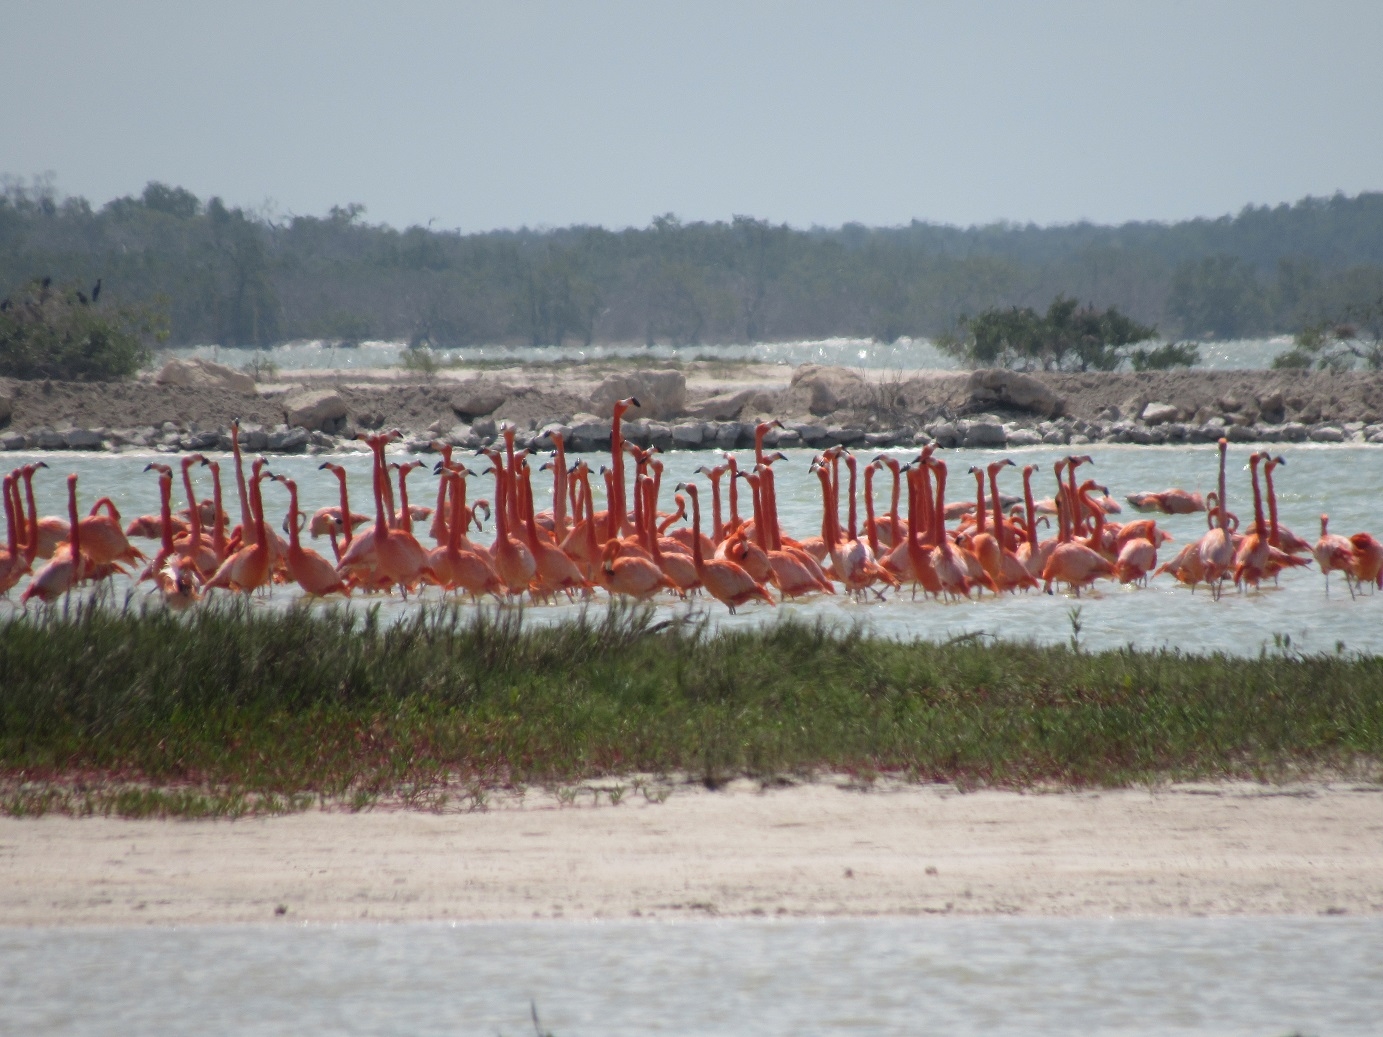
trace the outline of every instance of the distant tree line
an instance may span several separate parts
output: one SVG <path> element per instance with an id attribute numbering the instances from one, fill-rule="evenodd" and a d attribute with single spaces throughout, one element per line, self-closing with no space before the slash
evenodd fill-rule
<path id="1" fill-rule="evenodd" d="M 280 216 L 233 207 L 160 182 L 96 209 L 81 197 L 61 197 L 49 179 L 0 178 L 0 294 L 12 292 L 39 276 L 85 285 L 102 278 L 113 303 L 134 304 L 165 298 L 170 343 L 263 346 L 297 338 L 324 338 L 348 344 L 373 337 L 441 347 L 486 343 L 552 345 L 629 341 L 686 345 L 849 336 L 888 340 L 950 333 L 987 311 L 1044 307 L 1055 297 L 1078 300 L 1084 311 L 1120 313 L 1170 339 L 1226 338 L 1292 332 L 1344 320 L 1347 313 L 1383 295 L 1383 192 L 1315 199 L 1172 224 L 950 227 L 917 222 L 902 227 L 798 230 L 742 215 L 717 223 L 684 223 L 669 213 L 644 228 L 613 231 L 591 226 L 468 234 L 369 224 L 360 204 L 333 207 L 325 216 Z"/>

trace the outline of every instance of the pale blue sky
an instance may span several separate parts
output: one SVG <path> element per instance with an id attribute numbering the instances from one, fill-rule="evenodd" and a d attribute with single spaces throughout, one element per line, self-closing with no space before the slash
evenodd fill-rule
<path id="1" fill-rule="evenodd" d="M 254 208 L 271 199 L 277 212 L 322 214 L 333 204 L 364 203 L 369 221 L 475 230 L 584 223 L 636 227 L 669 210 L 690 221 L 748 214 L 797 225 L 902 224 L 913 218 L 950 223 L 1163 220 L 1235 212 L 1244 205 L 1383 188 L 1383 3 L 711 3 L 152 3 L 0 3 L 0 173 L 55 172 L 59 189 L 101 203 L 158 179 Z"/>

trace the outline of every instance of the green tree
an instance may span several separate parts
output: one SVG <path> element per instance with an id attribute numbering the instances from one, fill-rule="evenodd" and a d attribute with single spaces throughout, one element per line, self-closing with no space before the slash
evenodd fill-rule
<path id="1" fill-rule="evenodd" d="M 1194 345 L 1170 344 L 1152 350 L 1130 348 L 1156 337 L 1156 328 L 1139 324 L 1112 306 L 1102 311 L 1092 306 L 1081 306 L 1073 299 L 1059 295 L 1042 316 L 1028 307 L 991 308 L 961 321 L 957 332 L 936 340 L 939 347 L 971 365 L 991 367 L 997 366 L 1026 370 L 1115 370 L 1127 361 L 1139 370 L 1194 364 L 1200 357 Z"/>
<path id="2" fill-rule="evenodd" d="M 55 287 L 49 278 L 32 281 L 0 303 L 0 375 L 26 379 L 45 379 L 107 381 L 131 376 L 151 359 L 150 342 L 166 337 L 166 318 L 159 308 L 126 306 L 99 307 L 75 284 Z"/>

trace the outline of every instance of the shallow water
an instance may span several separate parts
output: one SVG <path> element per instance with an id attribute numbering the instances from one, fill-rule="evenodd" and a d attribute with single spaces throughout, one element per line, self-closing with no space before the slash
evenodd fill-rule
<path id="1" fill-rule="evenodd" d="M 709 359 L 785 364 L 817 363 L 871 369 L 906 370 L 924 369 L 957 370 L 958 362 L 925 339 L 904 338 L 889 345 L 869 339 L 835 338 L 792 342 L 680 346 L 623 344 L 577 347 L 471 346 L 437 351 L 442 359 L 458 362 L 552 363 L 558 361 L 595 361 L 623 358 L 694 360 Z M 283 371 L 314 369 L 347 371 L 398 366 L 405 344 L 398 342 L 366 342 L 355 348 L 338 348 L 325 342 L 289 342 L 258 354 L 272 360 Z M 1274 356 L 1292 347 L 1289 337 L 1237 340 L 1201 344 L 1201 369 L 1268 369 Z M 212 359 L 238 367 L 257 354 L 249 350 L 202 346 L 165 350 L 167 357 Z"/>
<path id="2" fill-rule="evenodd" d="M 431 924 L 133 929 L 0 929 L 0 1026 L 13 1034 L 283 1034 L 532 1034 L 530 1003 L 536 1003 L 544 1030 L 560 1035 L 759 1034 L 1152 1035 L 1376 1034 L 1383 1011 L 1383 925 L 1379 920 L 1248 918 L 1114 921 L 982 919 Z"/>
<path id="3" fill-rule="evenodd" d="M 732 618 L 715 602 L 708 608 L 715 623 L 730 627 L 758 624 L 785 615 L 846 625 L 859 623 L 882 635 L 942 639 L 970 632 L 1049 643 L 1067 641 L 1072 634 L 1072 610 L 1079 607 L 1080 643 L 1089 648 L 1143 647 L 1253 655 L 1289 636 L 1293 651 L 1383 653 L 1383 594 L 1363 594 L 1353 601 L 1338 574 L 1328 591 L 1315 567 L 1283 574 L 1280 585 L 1245 594 L 1229 592 L 1217 603 L 1202 589 L 1193 594 L 1164 575 L 1145 588 L 1122 588 L 1107 581 L 1081 597 L 1030 593 L 947 604 L 911 598 L 908 592 L 890 594 L 886 602 L 855 603 L 841 596 L 823 596 L 780 607 L 747 606 Z M 1383 452 L 1372 446 L 1316 445 L 1286 449 L 1287 464 L 1275 472 L 1283 524 L 1314 543 L 1322 510 L 1330 512 L 1332 532 L 1380 531 L 1377 508 L 1383 497 Z M 53 468 L 35 479 L 41 513 L 65 513 L 63 473 L 76 470 L 83 513 L 98 496 L 112 496 L 125 518 L 159 511 L 154 473 L 142 473 L 151 454 L 15 453 L 5 455 L 10 465 L 39 456 Z M 1099 478 L 1119 500 L 1128 492 L 1176 487 L 1205 491 L 1215 486 L 1216 447 L 1091 446 L 1094 465 L 1081 467 L 1081 478 Z M 807 471 L 812 452 L 797 449 L 777 465 L 780 514 L 785 532 L 806 537 L 820 532 L 821 484 Z M 974 482 L 965 469 L 1004 456 L 1042 466 L 1033 483 L 1038 497 L 1052 493 L 1051 464 L 1066 451 L 1043 447 L 1004 451 L 951 450 L 941 452 L 951 470 L 947 499 L 974 498 Z M 271 468 L 298 481 L 305 512 L 338 502 L 337 480 L 319 469 L 321 457 L 271 457 Z M 709 452 L 666 453 L 661 507 L 672 508 L 673 488 L 680 479 L 699 478 L 709 525 L 709 488 L 693 471 L 715 459 Z M 1237 445 L 1230 450 L 1229 506 L 1247 523 L 1253 518 L 1246 463 L 1251 447 Z M 333 455 L 350 470 L 352 510 L 369 512 L 370 459 L 363 455 Z M 1177 540 L 1161 548 L 1160 561 L 1206 529 L 1204 514 L 1159 519 Z M 427 465 L 409 479 L 413 502 L 433 503 L 437 482 L 429 473 L 435 456 L 426 456 Z M 265 499 L 271 521 L 282 522 L 288 496 L 280 485 L 266 482 Z M 417 606 L 396 597 L 356 597 L 356 603 L 381 601 L 384 617 L 407 615 Z M 550 619 L 576 615 L 580 605 L 529 608 L 531 619 Z M 227 510 L 237 514 L 230 458 L 222 463 Z M 255 607 L 285 607 L 297 597 L 281 587 Z M 1002 492 L 1021 494 L 1021 478 L 1013 468 L 1000 478 Z M 875 484 L 876 501 L 886 507 L 892 480 L 885 471 Z M 470 497 L 494 495 L 491 479 L 473 480 Z M 210 474 L 203 468 L 194 475 L 199 496 L 210 496 Z M 534 481 L 539 510 L 550 500 L 550 482 Z M 664 603 L 658 609 L 666 615 L 687 613 L 688 605 Z M 435 588 L 422 595 L 424 602 L 443 600 Z M 319 539 L 315 548 L 329 556 L 328 542 Z M 116 581 L 117 598 L 131 585 Z M 894 450 L 896 456 L 914 456 L 916 451 Z"/>

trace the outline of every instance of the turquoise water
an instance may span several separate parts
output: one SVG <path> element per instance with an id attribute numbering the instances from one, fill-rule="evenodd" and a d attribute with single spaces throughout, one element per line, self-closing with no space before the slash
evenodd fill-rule
<path id="1" fill-rule="evenodd" d="M 387 1035 L 532 1035 L 531 1004 L 536 1004 L 543 1030 L 559 1037 L 677 1035 L 945 1034 L 955 1037 L 1154 1035 L 1161 1037 L 1268 1037 L 1296 1032 L 1344 1037 L 1378 1034 L 1383 1013 L 1383 922 L 1377 920 L 1244 918 L 1116 921 L 983 919 L 432 924 L 141 929 L 0 929 L 0 1029 L 23 1035 Z"/>
<path id="2" fill-rule="evenodd" d="M 1283 574 L 1281 585 L 1246 594 L 1228 593 L 1217 603 L 1203 590 L 1193 593 L 1162 576 L 1145 590 L 1106 583 L 1081 598 L 1031 593 L 947 604 L 911 599 L 907 592 L 865 604 L 823 596 L 793 605 L 747 607 L 732 618 L 714 602 L 708 608 L 715 622 L 732 627 L 761 623 L 782 615 L 849 625 L 857 622 L 884 635 L 942 639 L 967 632 L 1052 643 L 1071 637 L 1071 609 L 1079 606 L 1080 642 L 1090 648 L 1134 646 L 1253 655 L 1289 636 L 1293 650 L 1383 652 L 1383 593 L 1350 598 L 1340 577 L 1333 577 L 1329 596 L 1315 567 Z M 1276 471 L 1282 523 L 1310 541 L 1318 537 L 1320 512 L 1330 512 L 1332 532 L 1383 531 L 1377 508 L 1383 499 L 1383 452 L 1371 446 L 1314 445 L 1283 448 L 1288 464 Z M 41 513 L 65 514 L 63 473 L 77 471 L 83 511 L 98 495 L 111 495 L 126 518 L 158 510 L 156 479 L 142 470 L 153 454 L 15 453 L 4 455 L 10 465 L 39 456 L 53 467 L 36 478 Z M 1216 464 L 1214 446 L 1152 447 L 1091 445 L 1094 462 L 1080 473 L 1107 483 L 1113 495 L 1178 486 L 1203 492 L 1214 487 Z M 807 472 L 811 452 L 798 449 L 776 467 L 781 518 L 785 531 L 802 537 L 820 533 L 820 483 Z M 1033 485 L 1039 498 L 1052 493 L 1051 464 L 1065 452 L 1054 448 L 1026 448 L 1002 452 L 970 450 L 942 451 L 951 473 L 947 499 L 973 498 L 975 481 L 964 473 L 969 466 L 1003 456 L 1043 466 Z M 336 480 L 318 469 L 321 457 L 271 457 L 271 468 L 300 482 L 304 511 L 337 502 Z M 1229 506 L 1247 523 L 1253 517 L 1246 462 L 1250 447 L 1230 448 Z M 667 453 L 661 506 L 670 510 L 675 483 L 694 476 L 694 469 L 713 460 L 706 452 Z M 370 513 L 368 456 L 334 455 L 350 470 L 352 509 Z M 1161 561 L 1206 529 L 1204 515 L 1160 519 L 1177 540 L 1161 548 Z M 414 501 L 432 502 L 437 488 L 429 466 L 409 479 Z M 268 512 L 283 519 L 288 497 L 280 485 L 269 483 L 264 493 Z M 538 620 L 573 615 L 580 606 L 531 607 L 526 615 Z M 280 587 L 255 607 L 287 607 L 295 595 Z M 378 596 L 386 616 L 405 614 L 416 605 Z M 704 601 L 691 605 L 663 603 L 658 609 L 668 615 L 708 609 Z M 1003 492 L 1021 494 L 1021 477 L 1010 469 L 1000 481 Z M 875 488 L 879 507 L 887 505 L 891 480 L 881 477 Z M 195 475 L 199 495 L 210 496 L 209 474 L 203 468 Z M 471 497 L 494 494 L 489 478 L 474 481 Z M 550 484 L 535 484 L 540 510 L 550 497 Z M 234 512 L 233 482 L 225 481 L 228 508 Z M 435 590 L 422 595 L 425 602 L 442 600 Z M 329 556 L 328 542 L 319 540 L 316 549 Z M 914 451 L 894 450 L 898 457 L 914 456 Z M 596 467 L 609 456 L 590 458 Z"/>

